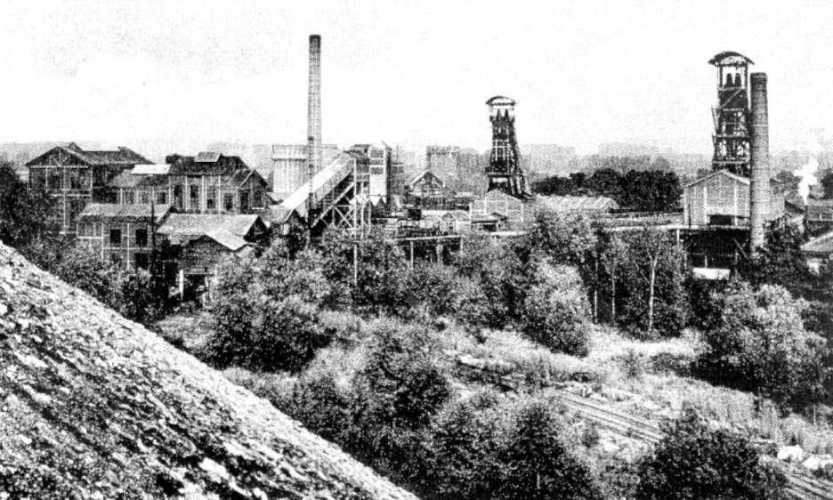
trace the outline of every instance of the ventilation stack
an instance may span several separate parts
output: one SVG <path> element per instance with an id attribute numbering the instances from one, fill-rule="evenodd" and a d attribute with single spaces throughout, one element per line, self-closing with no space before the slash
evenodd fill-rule
<path id="1" fill-rule="evenodd" d="M 770 208 L 770 180 L 767 87 L 767 77 L 765 73 L 751 73 L 751 116 L 750 195 L 750 250 L 753 254 L 765 244 L 765 230 Z"/>
<path id="2" fill-rule="evenodd" d="M 309 71 L 308 94 L 308 138 L 307 149 L 308 177 L 309 183 L 315 174 L 321 170 L 322 158 L 321 113 L 321 35 L 314 34 L 309 36 Z"/>

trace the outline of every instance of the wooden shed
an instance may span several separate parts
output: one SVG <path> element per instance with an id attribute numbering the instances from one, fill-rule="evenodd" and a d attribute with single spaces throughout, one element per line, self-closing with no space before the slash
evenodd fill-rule
<path id="1" fill-rule="evenodd" d="M 749 225 L 750 205 L 750 182 L 748 178 L 733 174 L 725 170 L 718 170 L 688 184 L 684 188 L 683 202 L 684 214 L 684 224 L 695 227 L 700 226 L 722 226 L 741 227 Z M 771 193 L 768 220 L 775 220 L 784 216 L 784 194 L 772 189 Z"/>

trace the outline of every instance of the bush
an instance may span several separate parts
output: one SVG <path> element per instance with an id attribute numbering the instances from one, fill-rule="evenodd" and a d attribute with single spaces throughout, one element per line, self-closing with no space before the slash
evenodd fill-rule
<path id="1" fill-rule="evenodd" d="M 553 498 L 590 499 L 599 498 L 600 492 L 589 469 L 570 454 L 559 438 L 559 430 L 549 406 L 543 403 L 533 402 L 519 411 L 514 425 L 510 430 L 499 454 L 501 477 L 500 485 L 494 497 L 510 499 L 549 499 Z"/>
<path id="2" fill-rule="evenodd" d="M 652 454 L 643 459 L 639 466 L 639 480 L 636 497 L 649 499 L 730 498 L 736 499 L 785 498 L 785 480 L 782 474 L 760 464 L 760 454 L 745 438 L 724 430 L 712 430 L 691 410 L 666 428 L 667 434 Z"/>
<path id="3" fill-rule="evenodd" d="M 511 247 L 505 241 L 494 241 L 481 237 L 469 237 L 463 244 L 463 251 L 456 256 L 455 264 L 460 275 L 471 280 L 479 286 L 488 307 L 483 318 L 486 325 L 495 328 L 502 328 L 516 321 L 519 317 L 528 286 L 523 263 Z"/>
<path id="4" fill-rule="evenodd" d="M 208 309 L 213 319 L 213 331 L 200 351 L 202 356 L 219 367 L 225 367 L 234 364 L 252 370 L 299 370 L 314 356 L 315 350 L 328 344 L 334 332 L 322 327 L 319 321 L 320 304 L 325 302 L 330 292 L 330 287 L 320 271 L 314 268 L 315 257 L 289 259 L 288 251 L 278 242 L 259 259 L 250 258 L 229 260 L 218 268 L 218 278 L 214 288 L 215 299 Z"/>
<path id="5" fill-rule="evenodd" d="M 587 317 L 589 308 L 580 277 L 575 269 L 567 266 L 553 266 L 540 261 L 537 266 L 537 283 L 531 287 L 524 303 L 522 318 L 522 330 L 529 338 L 546 346 L 554 351 L 583 356 L 587 355 L 589 343 Z"/>
<path id="6" fill-rule="evenodd" d="M 827 350 L 825 340 L 804 329 L 801 314 L 806 304 L 796 300 L 782 287 L 766 285 L 755 291 L 747 283 L 736 283 L 717 298 L 723 312 L 716 328 L 705 332 L 704 338 L 707 348 L 697 361 L 697 370 L 701 375 L 713 381 L 769 397 L 780 403 L 801 407 L 823 398 L 824 386 L 830 375 L 830 369 L 823 366 Z"/>

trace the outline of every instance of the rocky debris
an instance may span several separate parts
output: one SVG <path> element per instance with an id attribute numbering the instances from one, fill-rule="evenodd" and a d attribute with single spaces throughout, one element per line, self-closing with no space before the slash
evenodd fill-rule
<path id="1" fill-rule="evenodd" d="M 117 315 L 92 298 L 31 265 L 11 249 L 0 245 L 0 498 L 148 498 L 171 497 L 206 498 L 414 498 L 272 407 L 269 403 L 228 381 L 219 373 L 173 347 L 144 328 Z"/>
<path id="2" fill-rule="evenodd" d="M 817 456 L 811 456 L 805 459 L 801 464 L 804 468 L 814 472 L 821 469 L 823 470 L 833 467 L 833 457 L 828 454 Z"/>

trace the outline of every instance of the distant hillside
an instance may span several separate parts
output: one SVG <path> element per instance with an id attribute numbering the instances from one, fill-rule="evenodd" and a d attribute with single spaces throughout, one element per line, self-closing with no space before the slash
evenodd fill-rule
<path id="1" fill-rule="evenodd" d="M 414 498 L 344 454 L 337 447 L 312 434 L 260 398 L 226 380 L 222 375 L 177 349 L 144 328 L 121 317 L 82 292 L 37 269 L 10 248 L 0 245 L 0 498 L 153 498 L 179 496 L 194 498 Z"/>

